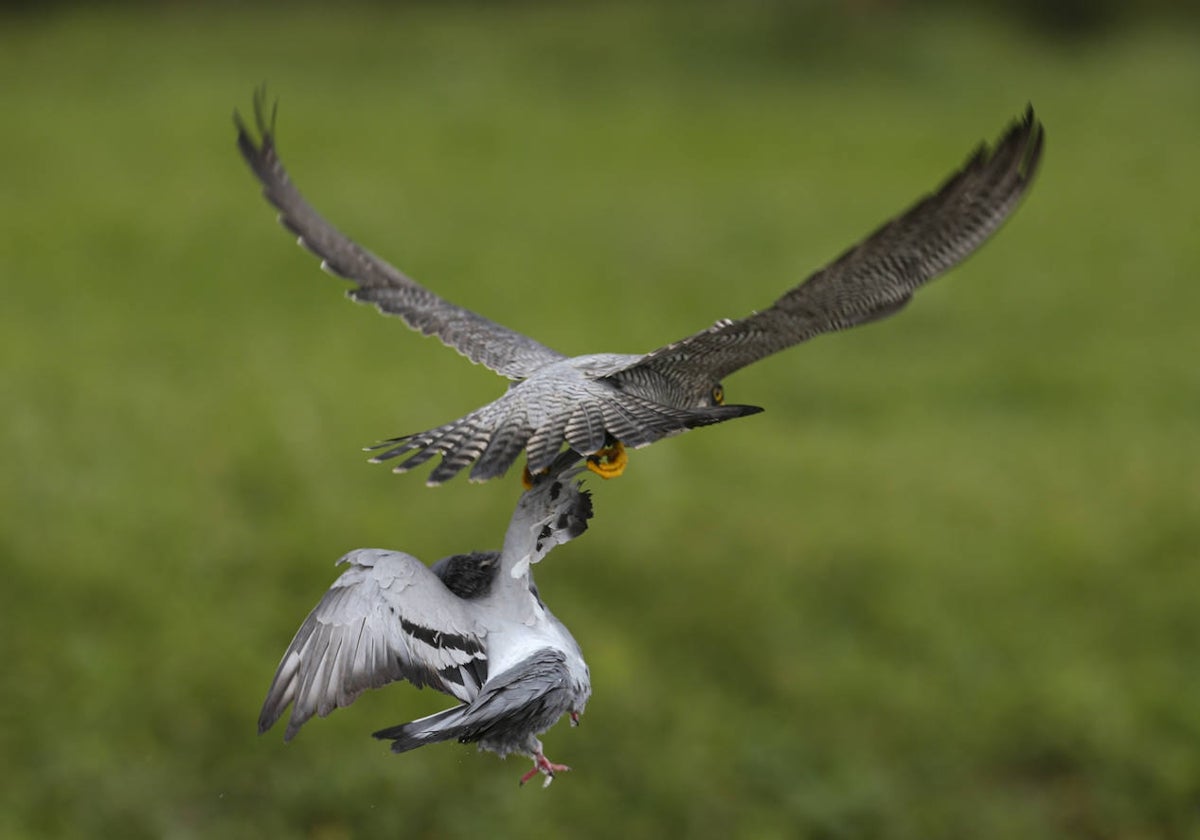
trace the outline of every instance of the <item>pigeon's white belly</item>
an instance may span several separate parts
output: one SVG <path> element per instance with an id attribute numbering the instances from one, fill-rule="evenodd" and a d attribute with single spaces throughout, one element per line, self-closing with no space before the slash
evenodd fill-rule
<path id="1" fill-rule="evenodd" d="M 538 608 L 539 615 L 532 624 L 506 621 L 489 630 L 487 638 L 488 646 L 488 665 L 489 677 L 500 674 L 539 651 L 547 648 L 562 651 L 565 655 L 568 668 L 577 684 L 588 685 L 590 681 L 587 668 L 578 644 L 563 624 L 542 608 Z"/>

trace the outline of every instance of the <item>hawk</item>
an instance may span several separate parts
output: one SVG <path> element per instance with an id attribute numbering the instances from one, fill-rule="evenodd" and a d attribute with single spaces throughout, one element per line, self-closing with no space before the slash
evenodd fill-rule
<path id="1" fill-rule="evenodd" d="M 403 473 L 441 455 L 426 484 L 438 485 L 470 466 L 469 479 L 481 482 L 504 474 L 524 451 L 528 476 L 545 470 L 565 445 L 587 459 L 588 466 L 605 478 L 621 474 L 626 462 L 625 447 L 640 448 L 668 436 L 762 411 L 758 406 L 725 404 L 722 380 L 747 365 L 816 336 L 885 318 L 904 308 L 918 287 L 963 261 L 1009 218 L 1035 177 L 1043 149 L 1044 131 L 1031 106 L 989 147 L 983 144 L 937 188 L 763 309 L 738 320 L 723 319 L 704 330 L 645 354 L 599 353 L 570 357 L 442 298 L 342 234 L 317 213 L 296 188 L 278 156 L 275 129 L 276 107 L 268 108 L 264 89 L 258 90 L 254 104 L 257 138 L 235 110 L 238 147 L 285 227 L 322 260 L 322 268 L 356 284 L 347 294 L 355 301 L 371 304 L 514 382 L 502 396 L 460 418 L 423 432 L 401 436 L 370 446 L 376 463 L 406 455 L 393 469 Z"/>

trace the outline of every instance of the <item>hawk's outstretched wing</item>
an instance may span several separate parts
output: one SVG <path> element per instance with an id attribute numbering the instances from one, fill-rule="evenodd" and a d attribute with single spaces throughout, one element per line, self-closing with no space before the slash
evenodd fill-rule
<path id="1" fill-rule="evenodd" d="M 298 237 L 301 244 L 323 259 L 322 268 L 359 285 L 348 293 L 356 301 L 375 304 L 381 312 L 401 317 L 408 326 L 426 335 L 435 335 L 444 343 L 469 359 L 511 379 L 522 379 L 546 364 L 562 359 L 563 355 L 528 337 L 441 298 L 343 235 L 310 206 L 294 185 L 276 153 L 273 108 L 268 118 L 264 89 L 257 90 L 255 97 L 255 116 L 259 137 L 257 143 L 236 110 L 234 116 L 238 132 L 238 148 L 263 186 L 264 197 L 280 211 L 280 222 Z"/>
<path id="2" fill-rule="evenodd" d="M 935 192 L 927 196 L 778 299 L 771 307 L 738 321 L 725 320 L 708 329 L 654 351 L 611 377 L 619 380 L 640 367 L 670 377 L 717 381 L 749 364 L 818 335 L 887 317 L 902 308 L 921 285 L 958 264 L 975 250 L 1008 218 L 1034 178 L 1042 154 L 1044 131 L 1030 106 L 1022 119 L 1010 126 L 991 151 L 984 144 Z"/>

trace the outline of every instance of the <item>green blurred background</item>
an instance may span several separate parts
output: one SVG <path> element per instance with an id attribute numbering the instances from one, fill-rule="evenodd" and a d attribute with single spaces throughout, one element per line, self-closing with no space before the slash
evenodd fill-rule
<path id="1" fill-rule="evenodd" d="M 33 5 L 1 11 L 0 231 L 2 421 L 0 835 L 27 836 L 267 837 L 451 836 L 1152 838 L 1200 836 L 1200 292 L 1196 202 L 1200 189 L 1200 41 L 1194 21 L 1163 2 L 1134 13 L 1116 4 L 930 5 L 928 3 L 497 4 L 260 8 L 141 4 L 107 10 Z M 333 560 L 355 546 L 399 547 L 425 559 L 498 544 L 519 490 L 515 476 L 478 487 L 460 479 L 439 489 L 364 463 L 362 444 L 441 423 L 501 393 L 503 382 L 401 324 L 354 305 L 278 227 L 236 152 L 230 115 L 264 79 L 278 98 L 281 153 L 312 202 L 345 231 L 441 293 L 566 352 L 642 351 L 763 305 L 936 183 L 1032 101 L 1047 125 L 1047 152 L 1037 186 L 1009 225 L 968 264 L 923 292 L 900 317 L 776 356 L 726 381 L 730 401 L 765 405 L 766 413 L 637 451 L 620 481 L 596 481 L 593 530 L 537 570 L 543 594 L 585 647 L 596 689 L 582 728 L 550 731 L 547 752 L 576 768 L 546 791 L 515 785 L 527 765 L 450 743 L 394 757 L 369 732 L 445 706 L 444 696 L 394 685 L 307 727 L 293 744 L 254 733 L 258 706 L 290 635 L 334 577 Z"/>

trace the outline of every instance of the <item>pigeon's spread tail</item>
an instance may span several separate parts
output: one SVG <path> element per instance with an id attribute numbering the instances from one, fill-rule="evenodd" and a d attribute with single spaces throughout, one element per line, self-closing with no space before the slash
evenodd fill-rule
<path id="1" fill-rule="evenodd" d="M 458 739 L 463 731 L 462 723 L 463 713 L 468 707 L 465 704 L 407 723 L 387 728 L 373 733 L 373 737 L 382 740 L 392 740 L 391 751 L 398 753 L 406 752 L 428 744 Z"/>

